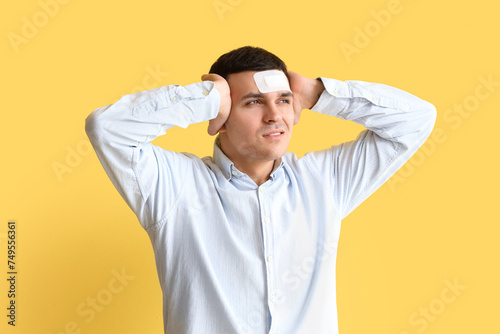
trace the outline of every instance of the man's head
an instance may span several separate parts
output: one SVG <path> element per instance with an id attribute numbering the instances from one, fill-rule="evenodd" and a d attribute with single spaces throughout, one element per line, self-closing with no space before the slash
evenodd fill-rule
<path id="1" fill-rule="evenodd" d="M 219 57 L 215 63 L 211 67 L 209 73 L 215 73 L 227 80 L 230 74 L 246 71 L 260 71 L 276 69 L 281 70 L 288 78 L 288 74 L 286 65 L 280 58 L 264 49 L 257 47 L 246 46 L 231 51 Z"/>
<path id="2" fill-rule="evenodd" d="M 280 158 L 286 151 L 289 144 L 294 123 L 293 94 L 279 85 L 280 89 L 262 92 L 254 79 L 254 73 L 261 72 L 266 75 L 263 71 L 278 70 L 284 73 L 286 77 L 285 83 L 288 87 L 288 75 L 285 63 L 275 55 L 263 49 L 246 46 L 222 55 L 212 66 L 209 72 L 217 74 L 225 78 L 230 88 L 231 102 L 231 110 L 228 118 L 224 125 L 219 129 L 222 150 L 238 167 L 255 162 L 268 162 Z"/>

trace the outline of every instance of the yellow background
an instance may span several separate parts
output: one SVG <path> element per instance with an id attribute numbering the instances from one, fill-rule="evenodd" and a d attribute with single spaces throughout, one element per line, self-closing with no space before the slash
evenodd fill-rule
<path id="1" fill-rule="evenodd" d="M 0 13 L 1 87 L 2 118 L 0 124 L 2 149 L 0 205 L 1 333 L 162 333 L 161 293 L 149 238 L 106 176 L 83 131 L 85 118 L 96 108 L 115 102 L 118 98 L 133 91 L 171 84 L 184 85 L 198 81 L 220 54 L 243 45 L 259 45 L 280 56 L 291 69 L 310 77 L 318 76 L 379 82 L 399 87 L 433 103 L 438 109 L 436 128 L 425 151 L 411 159 L 402 170 L 343 221 L 338 257 L 338 302 L 341 334 L 500 333 L 499 202 L 498 124 L 500 120 L 499 7 L 493 0 L 478 0 L 473 2 L 417 0 L 307 1 L 254 0 L 128 1 L 67 0 L 64 4 L 50 0 L 10 2 Z M 299 154 L 353 139 L 362 128 L 354 124 L 304 110 L 289 149 Z M 183 129 L 176 128 L 154 142 L 161 146 L 202 156 L 211 155 L 213 139 L 206 134 L 206 122 Z M 17 221 L 17 327 L 7 326 L 6 236 L 8 220 Z M 455 281 L 466 288 L 449 303 L 444 303 L 440 292 Z M 105 301 L 91 318 L 89 301 L 98 297 Z M 433 309 L 430 320 L 410 321 L 424 309 Z M 117 272 L 125 272 L 129 279 L 121 287 L 114 277 Z M 358 51 L 350 55 L 341 50 L 348 45 Z M 457 114 L 455 106 L 467 106 L 467 113 Z M 496 85 L 485 86 L 481 80 L 489 77 Z"/>

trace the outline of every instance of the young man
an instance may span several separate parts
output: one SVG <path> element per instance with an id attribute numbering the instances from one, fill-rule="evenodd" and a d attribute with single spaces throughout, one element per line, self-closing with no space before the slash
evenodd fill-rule
<path id="1" fill-rule="evenodd" d="M 284 63 L 274 55 L 260 48 L 242 47 L 220 57 L 200 82 L 185 86 L 166 86 L 125 96 L 115 103 L 95 110 L 86 120 L 86 131 L 105 170 L 118 191 L 135 213 L 152 240 L 163 297 L 165 333 L 338 333 L 336 295 L 335 265 L 341 220 L 388 179 L 423 143 L 432 130 L 437 112 L 432 105 L 405 92 L 385 85 L 356 81 L 343 82 L 328 78 L 312 79 L 288 71 Z M 367 128 L 355 140 L 322 151 L 310 152 L 300 159 L 292 153 L 286 153 L 293 129 L 304 108 L 359 123 Z M 193 155 L 165 150 L 149 143 L 173 126 L 185 127 L 209 119 L 208 134 L 219 134 L 215 140 L 213 157 L 199 158 Z"/>

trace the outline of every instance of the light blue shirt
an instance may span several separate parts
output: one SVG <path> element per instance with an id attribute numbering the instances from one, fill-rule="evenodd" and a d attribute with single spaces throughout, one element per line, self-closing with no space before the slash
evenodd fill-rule
<path id="1" fill-rule="evenodd" d="M 269 180 L 259 187 L 245 174 L 238 170 L 215 143 L 213 157 L 199 158 L 191 154 L 171 152 L 150 143 L 173 126 L 187 127 L 191 124 L 216 118 L 220 97 L 212 82 L 207 81 L 185 86 L 166 86 L 124 96 L 115 103 L 95 110 L 86 120 L 86 130 L 101 163 L 116 188 L 137 216 L 152 241 L 162 291 L 165 333 L 221 334 L 226 333 L 338 333 L 336 294 L 336 260 L 341 220 L 380 186 L 406 162 L 431 133 L 436 117 L 434 106 L 408 93 L 382 84 L 321 78 L 326 89 L 311 110 L 361 124 L 366 128 L 355 140 L 320 151 L 308 153 L 301 158 L 288 152 L 277 162 Z"/>

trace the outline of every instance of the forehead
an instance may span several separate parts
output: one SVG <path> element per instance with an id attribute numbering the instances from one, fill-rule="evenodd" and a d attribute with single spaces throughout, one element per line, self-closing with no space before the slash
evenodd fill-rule
<path id="1" fill-rule="evenodd" d="M 231 95 L 233 95 L 233 92 L 238 95 L 243 95 L 251 91 L 258 92 L 258 89 L 255 83 L 253 76 L 257 71 L 243 71 L 245 72 L 234 73 L 229 75 L 227 81 L 230 87 Z"/>

